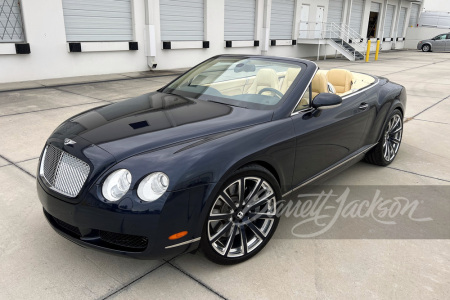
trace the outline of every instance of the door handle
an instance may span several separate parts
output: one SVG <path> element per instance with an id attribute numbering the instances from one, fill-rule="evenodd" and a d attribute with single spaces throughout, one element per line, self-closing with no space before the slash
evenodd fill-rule
<path id="1" fill-rule="evenodd" d="M 369 108 L 369 104 L 365 103 L 361 103 L 359 107 L 360 110 L 364 110 L 363 111 L 368 109 Z"/>

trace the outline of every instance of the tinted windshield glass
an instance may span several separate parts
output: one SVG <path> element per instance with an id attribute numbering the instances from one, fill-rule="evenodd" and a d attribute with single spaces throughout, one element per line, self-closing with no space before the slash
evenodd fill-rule
<path id="1" fill-rule="evenodd" d="M 236 106 L 260 109 L 269 109 L 282 101 L 286 93 L 302 72 L 302 64 L 293 62 L 292 63 L 273 59 L 255 58 L 219 57 L 207 61 L 187 73 L 166 87 L 162 92 L 175 94 L 179 95 L 203 100 L 214 101 Z"/>

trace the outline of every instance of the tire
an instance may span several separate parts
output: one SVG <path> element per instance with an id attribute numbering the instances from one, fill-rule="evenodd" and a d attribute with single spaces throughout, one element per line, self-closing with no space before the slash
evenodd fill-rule
<path id="1" fill-rule="evenodd" d="M 281 192 L 278 182 L 268 170 L 258 165 L 249 165 L 238 170 L 231 175 L 220 188 L 208 210 L 208 214 L 204 224 L 200 247 L 208 259 L 219 264 L 228 265 L 240 263 L 249 259 L 261 251 L 271 238 L 278 225 L 279 217 L 276 213 L 277 201 L 281 199 Z"/>
<path id="2" fill-rule="evenodd" d="M 377 145 L 368 152 L 365 157 L 365 160 L 370 163 L 375 165 L 386 166 L 390 164 L 395 158 L 397 154 L 401 144 L 402 135 L 403 131 L 403 116 L 399 109 L 395 109 L 389 116 L 386 124 L 383 129 L 383 133 Z"/>
<path id="3" fill-rule="evenodd" d="M 431 52 L 431 49 L 430 45 L 426 44 L 422 46 L 422 51 L 425 52 Z"/>

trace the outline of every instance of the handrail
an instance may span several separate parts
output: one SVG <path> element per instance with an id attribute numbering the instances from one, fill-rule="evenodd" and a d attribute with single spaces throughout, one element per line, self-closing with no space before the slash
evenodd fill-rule
<path id="1" fill-rule="evenodd" d="M 319 24 L 321 23 L 299 22 L 299 39 L 329 39 L 338 38 L 342 40 L 341 45 L 343 46 L 344 41 L 351 44 L 354 49 L 359 52 L 364 56 L 365 46 L 365 41 L 363 37 L 348 25 L 344 23 L 340 24 L 332 22 L 331 23 L 323 22 L 321 24 L 320 29 L 309 29 L 311 24 Z M 306 25 L 306 29 L 302 29 L 302 25 Z M 353 53 L 354 59 L 356 54 Z"/>

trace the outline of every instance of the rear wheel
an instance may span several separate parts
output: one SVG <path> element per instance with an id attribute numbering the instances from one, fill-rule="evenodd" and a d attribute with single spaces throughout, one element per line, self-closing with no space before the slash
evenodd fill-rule
<path id="1" fill-rule="evenodd" d="M 400 147 L 402 137 L 403 127 L 403 117 L 401 113 L 397 108 L 390 115 L 389 120 L 385 126 L 383 131 L 383 135 L 378 143 L 371 151 L 367 153 L 365 158 L 367 162 L 378 165 L 385 166 L 389 165 L 395 158 L 397 154 Z"/>
<path id="2" fill-rule="evenodd" d="M 422 46 L 422 50 L 423 52 L 427 52 L 431 51 L 431 49 L 430 45 L 426 44 Z"/>
<path id="3" fill-rule="evenodd" d="M 201 247 L 207 258 L 216 263 L 229 265 L 242 262 L 254 256 L 265 246 L 272 236 L 278 224 L 279 218 L 276 213 L 277 200 L 281 198 L 281 192 L 277 181 L 268 170 L 258 165 L 250 165 L 235 172 L 223 185 L 216 196 L 208 214 L 201 240 Z"/>

